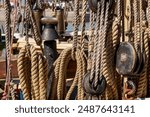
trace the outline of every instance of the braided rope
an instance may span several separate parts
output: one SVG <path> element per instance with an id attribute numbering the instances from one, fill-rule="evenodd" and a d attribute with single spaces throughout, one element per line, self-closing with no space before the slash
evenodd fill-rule
<path id="1" fill-rule="evenodd" d="M 10 88 L 11 92 L 10 90 L 11 94 L 12 100 L 16 100 L 15 89 L 12 87 L 14 87 L 14 83 L 11 82 L 10 84 Z"/>
<path id="2" fill-rule="evenodd" d="M 92 81 L 94 77 L 93 78 L 95 71 L 95 69 L 96 65 L 95 67 L 96 63 L 96 58 L 97 46 L 99 37 L 99 33 L 98 30 L 99 32 L 100 22 L 100 4 L 98 1 L 98 6 L 96 20 L 96 32 L 95 30 L 96 34 L 93 41 L 94 43 L 93 54 L 92 61 L 91 70 L 90 81 Z M 100 51 L 99 49 L 98 51 Z"/>
<path id="3" fill-rule="evenodd" d="M 25 59 L 25 55 L 26 51 L 25 48 L 22 48 L 19 53 L 17 62 L 18 64 L 17 63 L 18 70 L 18 74 L 20 81 L 20 85 L 23 92 L 24 99 L 26 100 L 30 100 L 30 93 L 28 89 L 28 85 L 27 87 L 28 83 L 27 85 L 28 78 L 27 80 L 28 76 L 27 78 L 24 71 L 25 71 L 25 65 L 26 65 L 25 61 L 24 57 Z"/>
<path id="4" fill-rule="evenodd" d="M 85 33 L 86 21 L 86 16 L 87 4 L 87 0 L 83 0 L 82 3 L 82 16 L 81 25 L 82 23 L 81 30 L 81 36 L 80 41 L 81 45 L 80 46 L 81 50 L 85 57 L 86 58 L 87 58 L 85 52 L 84 54 L 85 46 L 85 41 L 86 37 L 85 39 L 86 35 Z"/>
<path id="5" fill-rule="evenodd" d="M 88 60 L 87 65 L 88 63 L 87 68 L 87 70 L 90 70 L 91 69 L 92 59 L 91 60 L 92 56 L 93 48 L 94 45 L 93 44 L 94 30 L 94 26 L 95 22 L 94 24 L 95 20 L 95 17 L 96 19 L 95 14 L 91 9 L 90 11 L 90 30 L 91 32 L 89 36 L 88 49 Z"/>
<path id="6" fill-rule="evenodd" d="M 6 18 L 5 23 L 5 38 L 6 42 L 5 40 L 6 49 L 7 63 L 7 70 L 6 81 L 5 85 L 8 85 L 6 86 L 5 87 L 4 93 L 6 94 L 5 99 L 9 99 L 10 92 L 9 91 L 9 87 L 10 89 L 9 85 L 11 78 L 10 80 L 11 74 L 10 59 L 11 56 L 9 55 L 11 55 L 10 50 L 11 52 L 10 47 L 10 40 L 11 42 L 10 37 L 10 25 L 9 27 L 10 21 L 10 1 L 9 0 L 5 0 L 4 2 L 5 14 L 5 20 Z"/>
<path id="7" fill-rule="evenodd" d="M 115 53 L 117 49 L 117 47 L 119 44 L 120 43 L 119 38 L 119 27 L 118 20 L 115 20 L 113 23 L 112 28 L 112 37 L 113 47 L 114 51 L 112 56 L 113 56 L 117 53 Z M 114 71 L 115 73 L 115 77 L 117 84 L 118 94 L 120 100 L 122 96 L 121 91 L 122 93 L 122 79 L 120 75 L 118 74 L 116 70 Z M 107 37 L 108 39 L 111 37 Z M 107 34 L 110 35 L 111 35 L 111 34 Z"/>
<path id="8" fill-rule="evenodd" d="M 101 68 L 102 73 L 106 79 L 107 83 L 107 84 L 111 90 L 112 91 L 113 99 L 118 99 L 118 94 L 115 77 L 114 78 L 113 63 L 113 57 L 112 55 L 113 51 L 112 47 L 113 47 L 111 40 L 109 39 L 106 40 L 108 25 L 108 3 L 106 6 L 105 20 L 104 29 L 103 28 L 104 33 L 103 40 L 102 53 L 103 53 L 101 61 L 103 62 L 101 63 L 103 66 Z M 110 96 L 111 97 L 112 97 L 109 91 L 109 90 L 106 93 L 106 95 Z"/>
<path id="9" fill-rule="evenodd" d="M 39 55 L 34 46 L 30 46 L 30 48 L 23 47 L 20 51 L 18 57 L 17 65 L 18 67 L 18 73 L 20 81 L 20 85 L 23 92 L 24 98 L 26 100 L 31 100 L 29 99 L 37 100 L 41 99 L 42 100 L 46 99 L 47 92 L 46 91 L 46 87 L 47 87 L 46 83 L 48 78 L 47 67 L 47 62 L 46 60 L 41 54 Z"/>
<path id="10" fill-rule="evenodd" d="M 147 60 L 149 59 L 149 55 L 147 54 L 149 54 L 149 50 L 147 49 L 149 49 L 148 44 L 148 36 L 146 31 L 144 34 L 144 46 L 146 53 L 146 60 L 144 68 L 142 73 L 141 74 L 140 78 L 139 79 L 137 92 L 137 96 L 140 97 L 144 96 L 145 97 L 147 93 L 145 90 L 147 90 L 147 67 L 148 61 Z M 143 14 L 142 3 L 143 5 L 142 1 L 139 2 L 140 6 L 140 33 L 141 47 L 141 51 L 143 54 Z"/>
<path id="11" fill-rule="evenodd" d="M 100 20 L 99 19 L 99 17 L 98 18 L 97 20 L 99 20 L 100 22 L 98 22 L 97 26 L 100 27 L 100 32 L 97 33 L 96 40 L 96 46 L 95 44 L 96 48 L 96 64 L 95 71 L 96 69 L 95 73 L 94 86 L 96 87 L 98 83 L 100 74 L 99 75 L 100 71 L 100 66 L 102 66 L 102 64 L 99 64 L 102 62 L 102 58 L 101 57 L 103 53 L 103 48 L 101 46 L 103 42 L 104 39 L 105 41 L 105 38 L 103 38 L 103 29 L 104 15 L 104 0 L 102 3 L 102 6 L 99 2 L 98 5 L 98 13 L 99 11 L 98 15 L 100 18 Z M 100 11 L 100 7 L 102 7 L 101 10 L 101 14 Z"/>
<path id="12" fill-rule="evenodd" d="M 30 12 L 31 20 L 33 28 L 33 33 L 36 44 L 40 46 L 42 42 L 42 38 L 40 33 L 37 27 L 33 13 L 31 8 L 29 0 L 26 1 L 29 12 Z"/>
<path id="13" fill-rule="evenodd" d="M 148 0 L 148 33 L 150 38 L 150 0 Z M 149 62 L 149 65 L 148 65 L 148 96 L 150 96 L 150 62 Z M 150 45 L 150 43 L 149 44 Z M 149 61 L 150 61 L 150 60 Z"/>
<path id="14" fill-rule="evenodd" d="M 134 8 L 134 43 L 136 51 L 140 50 L 139 49 L 140 35 L 140 23 L 138 21 L 138 5 L 137 0 L 134 0 L 134 6 L 133 4 Z"/>
<path id="15" fill-rule="evenodd" d="M 32 95 L 34 100 L 39 100 L 40 99 L 39 86 L 39 74 L 38 70 L 39 72 L 38 67 L 38 63 L 37 65 L 38 61 L 38 54 L 36 50 L 32 45 L 30 49 L 30 50 L 32 54 L 31 55 L 31 72 L 32 70 L 31 75 L 32 90 Z"/>
<path id="16" fill-rule="evenodd" d="M 46 58 L 42 58 L 44 57 L 41 55 L 39 55 L 38 59 L 39 63 L 38 61 L 39 65 L 39 85 L 40 83 L 39 88 L 40 96 L 40 100 L 46 100 L 47 88 L 47 79 L 48 81 L 47 77 L 48 78 L 47 74 L 48 76 L 48 71 L 46 70 L 48 70 L 47 66 L 48 68 Z"/>
<path id="17" fill-rule="evenodd" d="M 77 62 L 77 68 L 75 78 L 73 80 L 72 84 L 69 89 L 67 93 L 65 88 L 66 86 L 66 77 L 65 72 L 66 74 L 68 64 L 72 57 L 71 56 L 72 48 L 68 48 L 62 51 L 62 52 L 56 61 L 56 63 L 54 63 L 55 67 L 55 79 L 57 79 L 57 99 L 60 100 L 64 99 L 69 100 L 71 95 L 73 91 L 77 84 L 78 88 L 77 93 L 77 99 L 80 100 L 84 98 L 84 92 L 82 86 L 82 80 L 84 76 L 86 67 L 86 63 L 84 59 L 83 53 L 79 50 L 76 51 L 75 56 L 76 54 L 75 58 Z M 54 86 L 52 89 L 53 90 Z"/>
<path id="18" fill-rule="evenodd" d="M 64 95 L 65 91 L 64 93 L 65 87 L 64 87 L 66 79 L 65 78 L 66 69 L 63 69 L 67 67 L 65 66 L 69 65 L 66 63 L 68 63 L 68 59 L 67 59 L 69 56 L 70 48 L 66 49 L 65 49 L 61 59 L 59 71 L 59 75 L 57 89 L 57 96 L 58 100 L 60 100 L 64 99 L 64 97 L 65 93 Z"/>
<path id="19" fill-rule="evenodd" d="M 78 31 L 79 19 L 79 0 L 75 0 L 75 4 L 74 13 L 75 11 L 74 20 L 74 29 L 73 42 L 72 55 L 73 60 L 75 60 L 75 51 L 77 47 Z"/>
<path id="20" fill-rule="evenodd" d="M 142 73 L 141 74 L 140 78 L 139 79 L 137 90 L 136 95 L 139 97 L 145 97 L 147 93 L 148 92 L 143 92 L 147 90 L 147 71 L 149 56 L 149 47 L 148 42 L 149 40 L 148 35 L 148 31 L 145 31 L 144 36 L 144 47 L 146 55 L 145 61 L 145 65 Z"/>

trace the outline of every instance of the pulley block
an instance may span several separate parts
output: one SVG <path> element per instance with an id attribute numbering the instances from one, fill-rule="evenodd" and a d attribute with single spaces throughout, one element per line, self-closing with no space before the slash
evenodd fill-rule
<path id="1" fill-rule="evenodd" d="M 117 51 L 116 60 L 116 69 L 119 74 L 124 75 L 134 75 L 138 74 L 137 75 L 141 73 L 144 67 L 145 59 L 145 55 L 144 51 L 142 54 L 140 50 L 136 51 L 133 45 L 129 42 L 122 42 L 119 47 Z"/>
<path id="2" fill-rule="evenodd" d="M 134 70 L 136 66 L 137 60 L 137 55 L 135 49 L 131 43 L 127 42 L 122 42 L 119 47 L 116 54 L 117 54 L 116 57 L 116 69 L 118 73 L 122 75 L 126 75 L 131 74 Z"/>
<path id="3" fill-rule="evenodd" d="M 97 6 L 98 2 L 102 3 L 102 0 L 88 0 L 89 6 L 89 7 L 92 11 L 96 13 L 97 11 Z M 112 5 L 114 1 L 115 0 L 105 0 L 105 2 L 109 2 L 109 7 L 110 9 Z"/>
<path id="4" fill-rule="evenodd" d="M 86 93 L 95 96 L 93 95 L 98 96 L 100 95 L 105 91 L 106 87 L 106 83 L 107 85 L 105 77 L 102 75 L 102 76 L 98 82 L 97 86 L 95 88 L 94 85 L 94 79 L 91 83 L 90 78 L 90 76 L 91 72 L 88 72 L 83 79 L 82 86 L 83 84 L 83 88 L 85 92 Z"/>

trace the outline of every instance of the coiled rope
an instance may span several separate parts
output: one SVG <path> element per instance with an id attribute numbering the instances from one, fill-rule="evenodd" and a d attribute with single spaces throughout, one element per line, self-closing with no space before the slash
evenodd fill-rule
<path id="1" fill-rule="evenodd" d="M 46 58 L 43 57 L 41 53 L 38 53 L 34 46 L 31 45 L 30 48 L 26 48 L 26 46 L 24 47 L 20 50 L 17 63 L 18 63 L 18 73 L 20 81 L 20 85 L 23 92 L 24 98 L 26 100 L 31 100 L 29 99 L 38 100 L 45 100 L 46 98 L 46 91 L 47 85 L 46 85 L 48 78 L 47 67 L 47 63 Z M 28 54 L 26 53 L 30 53 L 30 55 Z"/>

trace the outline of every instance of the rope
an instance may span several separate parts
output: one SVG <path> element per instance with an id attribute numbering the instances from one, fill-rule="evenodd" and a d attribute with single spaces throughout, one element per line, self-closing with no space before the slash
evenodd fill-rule
<path id="1" fill-rule="evenodd" d="M 14 83 L 11 82 L 10 85 L 10 89 L 12 100 L 16 100 L 16 96 L 14 87 Z"/>
<path id="2" fill-rule="evenodd" d="M 39 74 L 38 70 L 39 72 L 38 66 L 37 62 L 38 64 L 38 53 L 37 53 L 35 48 L 33 46 L 30 48 L 31 54 L 32 52 L 31 57 L 31 72 L 32 70 L 31 75 L 32 90 L 32 96 L 34 97 L 31 97 L 35 100 L 39 100 L 40 99 L 39 95 L 40 97 L 39 88 L 39 76 L 38 78 Z"/>
<path id="3" fill-rule="evenodd" d="M 45 100 L 46 98 L 47 93 L 46 90 L 47 85 L 46 85 L 48 77 L 47 68 L 47 62 L 45 58 L 40 54 L 37 51 L 34 46 L 27 47 L 29 48 L 24 47 L 20 50 L 17 63 L 18 65 L 18 73 L 20 81 L 20 85 L 23 92 L 24 98 L 26 100 L 31 100 L 29 99 L 37 100 L 42 99 L 40 100 Z M 29 53 L 31 54 L 26 54 Z"/>
<path id="4" fill-rule="evenodd" d="M 145 97 L 147 93 L 148 92 L 143 92 L 147 90 L 147 67 L 148 61 L 147 61 L 149 58 L 149 54 L 148 56 L 149 52 L 148 41 L 148 36 L 146 31 L 144 34 L 144 47 L 146 51 L 146 59 L 144 68 L 142 73 L 141 74 L 140 79 L 139 77 L 137 92 L 137 96 L 140 97 L 144 96 Z M 139 9 L 140 13 L 140 35 L 141 45 L 140 43 L 141 49 L 141 53 L 143 54 L 144 53 L 143 48 L 143 30 L 144 32 L 143 27 L 143 11 L 142 7 L 143 3 L 141 0 L 139 4 L 140 4 L 140 11 Z"/>
<path id="5" fill-rule="evenodd" d="M 98 20 L 101 22 L 97 22 L 97 26 L 100 27 L 100 33 L 97 29 L 98 32 L 96 38 L 96 43 L 95 41 L 96 46 L 95 44 L 96 48 L 96 62 L 95 73 L 95 77 L 94 82 L 95 80 L 94 84 L 95 88 L 97 86 L 99 79 L 99 75 L 101 77 L 100 71 L 101 73 L 100 68 L 100 64 L 102 67 L 102 61 L 103 57 L 102 59 L 103 50 L 103 46 L 101 48 L 102 43 L 103 44 L 103 40 L 105 40 L 105 36 L 103 39 L 103 35 L 106 35 L 103 33 L 103 29 L 104 17 L 104 0 L 102 3 L 101 14 L 99 13 L 98 12 L 100 12 L 100 6 L 101 6 L 99 2 L 98 5 L 98 11 L 97 10 L 98 15 L 99 16 L 100 16 L 100 19 L 102 20 L 99 20 L 99 17 L 98 17 L 97 21 Z"/>
<path id="6" fill-rule="evenodd" d="M 10 93 L 10 88 L 11 74 L 11 62 L 10 64 L 11 60 L 11 48 L 9 47 L 11 47 L 10 43 L 11 45 L 10 40 L 11 42 L 10 37 L 10 2 L 9 0 L 5 0 L 4 2 L 5 12 L 5 38 L 6 42 L 5 40 L 6 50 L 6 58 L 7 56 L 6 61 L 7 61 L 7 65 L 6 69 L 7 67 L 6 74 L 7 74 L 6 77 L 5 87 L 4 89 L 3 98 L 1 99 L 7 100 L 9 99 Z"/>
<path id="7" fill-rule="evenodd" d="M 28 89 L 28 85 L 27 81 L 31 79 L 27 79 L 30 77 L 26 77 L 25 67 L 26 65 L 25 61 L 24 57 L 25 59 L 26 49 L 24 48 L 22 48 L 19 53 L 17 63 L 18 70 L 18 74 L 20 82 L 20 84 L 23 94 L 25 100 L 30 100 L 31 99 L 30 96 L 31 95 L 29 90 Z"/>
<path id="8" fill-rule="evenodd" d="M 80 46 L 82 53 L 83 51 L 83 53 L 85 57 L 86 58 L 87 58 L 85 52 L 84 53 L 85 47 L 85 42 L 86 36 L 85 32 L 86 22 L 86 16 L 87 4 L 87 0 L 83 0 L 82 3 L 82 16 L 81 25 L 82 23 L 81 30 L 81 39 L 80 37 L 81 48 Z"/>
<path id="9" fill-rule="evenodd" d="M 140 37 L 140 23 L 138 21 L 138 5 L 137 0 L 134 0 L 134 6 L 133 4 L 134 8 L 134 43 L 136 51 L 139 51 L 139 47 Z"/>
<path id="10" fill-rule="evenodd" d="M 42 55 L 39 55 L 38 59 L 39 63 L 39 85 L 40 83 L 39 88 L 40 96 L 40 100 L 46 100 L 47 89 L 46 85 L 47 87 L 46 83 L 47 85 L 47 82 L 48 78 L 47 80 L 48 76 L 47 77 L 48 73 L 47 69 L 48 70 L 47 62 L 45 58 L 44 59 Z"/>
<path id="11" fill-rule="evenodd" d="M 118 46 L 120 42 L 120 40 L 119 36 L 120 38 L 119 34 L 120 36 L 119 31 L 119 26 L 117 18 L 113 23 L 112 28 L 112 34 L 109 33 L 108 36 L 111 35 L 112 35 L 112 40 L 113 46 L 114 51 L 112 55 L 114 58 L 114 55 L 117 53 L 115 53 L 117 49 L 117 45 Z M 115 78 L 117 83 L 117 87 L 119 99 L 121 99 L 122 95 L 121 93 L 122 91 L 122 79 L 120 75 L 118 74 L 116 70 L 114 71 L 115 73 Z M 111 37 L 107 37 L 108 39 L 111 38 Z"/>
<path id="12" fill-rule="evenodd" d="M 30 12 L 31 20 L 33 28 L 33 34 L 36 44 L 40 46 L 42 42 L 42 38 L 40 32 L 38 30 L 35 20 L 32 10 L 30 4 L 29 0 L 26 1 L 29 12 Z"/>
<path id="13" fill-rule="evenodd" d="M 87 61 L 88 65 L 87 70 L 90 70 L 91 69 L 92 59 L 92 55 L 94 44 L 93 46 L 94 41 L 93 43 L 94 34 L 94 30 L 95 22 L 94 24 L 95 20 L 95 17 L 96 19 L 95 14 L 91 9 L 90 11 L 90 30 L 91 32 L 89 36 L 88 49 L 88 63 Z"/>
<path id="14" fill-rule="evenodd" d="M 75 6 L 74 10 L 75 14 L 74 17 L 74 32 L 73 30 L 74 33 L 73 38 L 73 42 L 72 55 L 73 60 L 75 60 L 75 51 L 77 47 L 78 31 L 79 19 L 79 0 L 75 0 Z"/>
<path id="15" fill-rule="evenodd" d="M 97 43 L 99 38 L 99 34 L 98 30 L 99 32 L 100 22 L 100 4 L 98 1 L 98 6 L 96 20 L 96 32 L 95 30 L 96 34 L 93 41 L 94 43 L 93 53 L 92 57 L 93 55 L 92 60 L 91 70 L 90 81 L 92 81 L 94 77 L 95 68 L 96 62 L 96 57 L 97 47 Z"/>
<path id="16" fill-rule="evenodd" d="M 110 50 L 113 50 L 111 44 L 111 40 L 107 39 L 106 42 L 102 42 L 107 46 L 104 47 L 103 54 L 104 52 L 103 57 L 105 57 L 105 52 L 106 54 L 106 58 L 102 59 L 104 60 L 103 63 L 103 71 L 102 71 L 104 76 L 106 79 L 107 83 L 110 87 L 110 88 L 112 91 L 113 97 L 114 99 L 118 99 L 117 89 L 116 82 L 115 78 L 114 78 L 113 63 L 113 56 L 111 56 L 111 52 L 112 53 L 114 52 Z M 105 24 L 104 31 L 105 31 L 104 33 L 107 33 L 107 30 L 108 26 L 107 28 L 108 20 L 108 6 L 106 6 L 106 11 L 105 20 Z M 106 38 L 106 34 L 105 34 L 104 38 Z M 108 91 L 107 93 L 109 93 Z"/>
<path id="17" fill-rule="evenodd" d="M 148 32 L 150 38 L 150 0 L 148 0 Z M 148 70 L 148 96 L 150 96 L 150 63 L 149 61 Z M 150 44 L 150 43 L 149 42 L 149 44 Z"/>
<path id="18" fill-rule="evenodd" d="M 141 98 L 146 96 L 147 92 L 143 92 L 147 90 L 147 70 L 148 66 L 149 54 L 149 50 L 148 39 L 149 41 L 148 35 L 148 31 L 145 31 L 144 36 L 144 48 L 146 55 L 145 61 L 145 65 L 142 74 L 141 72 L 141 76 L 140 76 L 138 84 L 137 90 L 136 94 L 138 98 L 139 96 Z"/>
<path id="19" fill-rule="evenodd" d="M 81 51 L 76 51 L 75 56 L 76 54 L 75 59 L 77 63 L 77 68 L 76 72 L 75 77 L 73 80 L 72 84 L 69 89 L 67 93 L 65 88 L 66 86 L 66 76 L 67 68 L 68 64 L 72 57 L 71 56 L 72 48 L 68 48 L 64 50 L 63 50 L 57 60 L 56 59 L 55 67 L 54 72 L 55 70 L 55 78 L 57 82 L 57 99 L 60 100 L 64 99 L 69 100 L 72 93 L 75 87 L 78 86 L 77 95 L 77 99 L 80 100 L 84 98 L 84 93 L 82 87 L 82 80 L 84 76 L 86 67 L 85 67 L 86 65 L 86 61 L 85 63 L 84 57 Z M 52 90 L 56 90 L 54 89 L 52 88 Z"/>

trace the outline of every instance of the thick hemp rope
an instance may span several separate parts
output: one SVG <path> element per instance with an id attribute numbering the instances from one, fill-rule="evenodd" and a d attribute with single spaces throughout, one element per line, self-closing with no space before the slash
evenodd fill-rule
<path id="1" fill-rule="evenodd" d="M 121 24 L 118 24 L 119 20 L 118 22 L 119 17 L 118 19 L 115 19 L 112 25 L 112 34 L 108 33 L 108 36 L 112 35 L 112 39 L 113 47 L 114 51 L 112 55 L 114 58 L 115 56 L 115 54 L 117 53 L 115 53 L 120 42 L 120 36 L 119 31 L 120 33 L 119 26 Z M 116 70 L 114 70 L 115 74 L 115 78 L 117 83 L 118 95 L 120 100 L 122 97 L 122 93 L 121 95 L 122 91 L 122 79 L 120 75 L 118 74 Z M 111 38 L 111 37 L 107 37 L 108 39 Z"/>
<path id="2" fill-rule="evenodd" d="M 66 99 L 66 100 L 70 99 L 70 97 L 75 87 L 78 86 L 77 93 L 77 99 L 80 100 L 84 98 L 84 93 L 82 87 L 82 80 L 85 73 L 85 69 L 86 69 L 85 65 L 86 63 L 83 55 L 81 51 L 76 51 L 75 55 L 75 59 L 77 63 L 77 68 L 75 78 L 74 77 L 73 82 L 71 86 L 70 87 L 68 93 L 66 90 L 66 76 L 67 68 L 68 64 L 72 57 L 71 56 L 72 48 L 68 48 L 64 50 L 63 50 L 60 55 L 56 61 L 56 63 L 54 63 L 55 69 L 54 68 L 55 74 L 55 78 L 54 83 L 57 83 L 57 86 L 54 87 L 57 87 L 57 94 L 56 99 L 61 100 Z"/>
<path id="3" fill-rule="evenodd" d="M 85 20 L 87 4 L 87 0 L 83 0 L 83 4 L 82 11 L 83 11 L 82 18 L 81 37 L 79 41 L 79 44 L 77 38 L 78 38 L 78 34 L 79 18 L 79 0 L 76 0 L 75 3 L 75 11 L 74 28 L 73 45 L 73 47 L 72 48 L 68 48 L 62 51 L 60 55 L 54 64 L 55 70 L 55 76 L 54 83 L 58 85 L 54 85 L 53 88 L 56 88 L 57 86 L 57 92 L 55 95 L 54 91 L 52 91 L 53 99 L 55 96 L 56 95 L 56 99 L 60 100 L 65 99 L 70 99 L 72 93 L 75 87 L 77 86 L 77 95 L 76 99 L 80 100 L 83 99 L 84 99 L 84 92 L 82 86 L 82 80 L 85 74 L 86 68 L 86 63 L 85 58 L 86 56 L 84 52 L 85 46 Z M 76 60 L 77 66 L 77 68 L 75 78 L 73 78 L 73 81 L 71 86 L 70 87 L 68 93 L 66 90 L 66 76 L 67 68 L 68 64 L 72 57 L 73 60 Z"/>
<path id="4" fill-rule="evenodd" d="M 38 53 L 34 46 L 30 46 L 30 48 L 23 47 L 20 51 L 19 54 L 17 64 L 18 62 L 18 73 L 20 81 L 21 88 L 23 92 L 25 101 L 26 100 L 31 100 L 29 99 L 36 100 L 46 100 L 46 85 L 48 77 L 47 68 L 47 62 L 45 58 L 43 57 L 41 53 Z M 29 81 L 31 81 L 30 85 L 29 82 Z M 28 54 L 26 53 L 30 53 L 30 55 Z M 28 63 L 30 64 L 27 64 Z"/>
<path id="5" fill-rule="evenodd" d="M 147 56 L 146 54 L 145 61 L 145 65 L 141 74 L 140 75 L 138 83 L 136 95 L 141 98 L 142 97 L 144 96 L 145 97 L 147 93 L 148 92 L 143 92 L 147 90 L 147 63 L 148 65 L 147 59 L 149 58 L 148 55 Z M 141 31 L 137 33 L 139 33 L 138 35 L 140 36 L 141 44 L 140 43 L 141 49 L 140 47 L 142 55 L 145 51 L 143 51 L 143 46 L 142 42 L 144 37 L 144 48 L 147 52 L 146 53 L 148 54 L 148 40 L 147 33 L 146 31 L 143 38 L 143 30 L 144 32 L 143 25 L 143 13 L 142 4 L 143 4 L 141 0 L 140 0 L 139 5 L 140 10 L 139 8 L 140 16 L 140 22 L 139 31 Z"/>
<path id="6" fill-rule="evenodd" d="M 148 36 L 150 39 L 150 0 L 148 0 Z M 149 60 L 148 69 L 148 96 L 150 96 L 150 57 L 149 59 L 148 62 Z M 150 46 L 150 40 L 149 42 L 149 48 Z"/>
<path id="7" fill-rule="evenodd" d="M 112 50 L 113 47 L 111 41 L 111 39 L 104 39 L 107 38 L 108 22 L 108 15 L 109 15 L 108 11 L 109 7 L 107 6 L 109 6 L 107 2 L 106 6 L 105 21 L 104 27 L 103 30 L 104 31 L 103 42 L 104 46 L 103 44 L 102 48 L 103 46 L 102 51 L 103 53 L 101 61 L 103 62 L 102 67 L 102 73 L 106 79 L 107 83 L 107 86 L 105 94 L 107 95 L 106 98 L 111 99 L 118 99 L 117 87 L 116 82 L 114 75 L 113 66 L 114 68 L 113 64 L 113 60 L 114 60 L 113 56 L 111 56 L 113 52 L 113 48 Z M 111 89 L 111 93 L 110 91 Z"/>
<path id="8" fill-rule="evenodd" d="M 47 91 L 47 85 L 46 85 L 48 77 L 48 71 L 46 58 L 40 53 L 38 52 L 37 51 L 34 46 L 30 45 L 28 41 L 28 26 L 30 19 L 30 14 L 31 16 L 31 20 L 33 24 L 33 28 L 36 28 L 36 24 L 34 18 L 32 14 L 31 8 L 28 0 L 26 3 L 26 46 L 20 50 L 20 52 L 18 58 L 18 72 L 20 80 L 20 84 L 24 95 L 24 98 L 27 100 L 31 99 L 36 100 L 46 100 Z M 39 33 L 37 29 L 33 30 L 33 34 L 35 41 L 41 48 L 42 49 L 41 45 L 40 45 L 42 40 Z"/>

